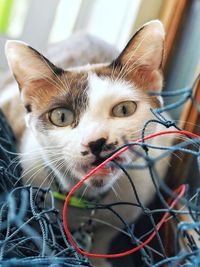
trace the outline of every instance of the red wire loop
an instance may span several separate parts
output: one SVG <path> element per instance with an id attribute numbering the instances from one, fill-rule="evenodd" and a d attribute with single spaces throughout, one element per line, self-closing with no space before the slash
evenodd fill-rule
<path id="1" fill-rule="evenodd" d="M 78 247 L 74 241 L 68 228 L 67 221 L 67 211 L 68 205 L 70 198 L 75 191 L 88 179 L 97 171 L 104 166 L 110 161 L 112 160 L 124 152 L 128 149 L 128 145 L 118 151 L 98 166 L 92 170 L 81 180 L 73 187 L 66 198 L 63 209 L 63 219 L 64 229 L 69 241 L 71 244 L 79 253 L 88 257 L 105 258 L 114 258 L 126 256 L 137 251 L 146 245 L 155 237 L 157 231 L 153 231 L 151 234 L 144 242 L 137 246 L 127 251 L 121 253 L 111 254 L 102 254 L 90 253 L 82 250 Z M 189 136 L 189 137 L 200 138 L 200 136 L 197 135 L 193 133 L 186 131 L 173 130 L 171 131 L 166 131 L 153 134 L 146 137 L 142 140 L 142 139 L 137 140 L 136 142 L 142 142 L 143 140 L 146 141 L 153 138 L 164 135 L 169 134 L 181 134 Z M 181 185 L 179 188 L 174 191 L 174 192 L 177 196 L 177 198 L 173 200 L 171 204 L 170 205 L 170 209 L 173 209 L 174 207 L 177 203 L 179 199 L 183 197 L 185 193 L 186 187 L 185 185 Z M 158 224 L 156 226 L 156 230 L 158 231 L 166 220 L 169 215 L 169 212 L 165 212 L 162 218 Z"/>

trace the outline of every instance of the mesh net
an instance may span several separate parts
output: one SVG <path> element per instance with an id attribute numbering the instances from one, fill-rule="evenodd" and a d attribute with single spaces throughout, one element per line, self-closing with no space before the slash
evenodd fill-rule
<path id="1" fill-rule="evenodd" d="M 169 266 L 199 266 L 200 262 L 200 256 L 199 241 L 200 235 L 199 222 L 200 210 L 199 206 L 200 198 L 200 191 L 199 187 L 191 196 L 189 184 L 184 189 L 184 196 L 180 194 L 180 190 L 174 193 L 158 175 L 155 165 L 162 158 L 167 157 L 176 151 L 193 155 L 193 156 L 200 171 L 200 151 L 199 149 L 200 139 L 188 136 L 185 140 L 169 147 L 164 146 L 160 147 L 153 146 L 145 141 L 147 126 L 152 123 L 158 123 L 163 125 L 167 128 L 174 127 L 178 130 L 180 130 L 175 121 L 166 119 L 163 113 L 177 108 L 183 105 L 190 99 L 198 112 L 200 111 L 200 107 L 194 97 L 193 89 L 196 83 L 199 79 L 199 76 L 193 86 L 175 91 L 162 92 L 161 95 L 165 98 L 172 98 L 176 99 L 162 108 L 151 110 L 156 119 L 145 122 L 143 129 L 140 142 L 128 143 L 123 146 L 118 148 L 119 152 L 124 146 L 130 149 L 135 145 L 144 148 L 145 154 L 138 154 L 144 158 L 144 164 L 138 166 L 134 164 L 124 165 L 113 160 L 111 164 L 116 164 L 121 169 L 129 180 L 137 203 L 111 203 L 104 205 L 100 203 L 96 204 L 96 209 L 106 209 L 123 222 L 125 231 L 131 241 L 132 246 L 138 247 L 139 266 L 162 266 L 165 264 Z M 1 203 L 0 216 L 0 264 L 8 266 L 90 266 L 86 257 L 80 255 L 69 242 L 63 229 L 63 221 L 59 218 L 59 214 L 54 205 L 54 199 L 51 190 L 40 189 L 29 186 L 24 186 L 17 182 L 20 176 L 21 168 L 19 163 L 15 157 L 16 153 L 15 140 L 13 135 L 2 113 L 0 113 L 0 198 Z M 150 207 L 145 207 L 141 202 L 134 184 L 127 170 L 131 168 L 139 169 L 148 168 L 156 191 L 156 195 L 160 208 Z M 113 208 L 117 205 L 131 205 L 136 206 L 141 209 L 143 216 L 149 227 L 147 231 L 140 234 L 136 224 L 129 225 Z M 160 233 L 159 223 L 165 223 L 170 220 L 176 223 L 172 246 L 174 251 L 174 256 L 168 256 L 166 241 L 165 236 Z M 158 149 L 162 151 L 157 159 L 149 157 L 149 149 Z M 152 234 L 157 243 L 156 247 L 151 246 L 150 242 L 145 242 Z M 51 205 L 47 207 L 44 203 L 45 197 L 49 198 Z M 189 219 L 185 222 L 180 219 L 180 215 L 187 215 Z M 166 201 L 171 196 L 171 202 Z M 179 99 L 177 102 L 177 95 Z"/>
<path id="2" fill-rule="evenodd" d="M 1 111 L 0 114 L 0 200 L 0 266 L 70 266 L 91 266 L 86 258 L 77 253 L 73 247 L 69 243 L 65 236 L 62 223 L 57 210 L 54 205 L 54 199 L 51 191 L 20 185 L 19 179 L 21 172 L 21 168 L 16 156 L 15 138 Z M 51 204 L 47 206 L 44 205 L 44 198 L 49 198 Z"/>

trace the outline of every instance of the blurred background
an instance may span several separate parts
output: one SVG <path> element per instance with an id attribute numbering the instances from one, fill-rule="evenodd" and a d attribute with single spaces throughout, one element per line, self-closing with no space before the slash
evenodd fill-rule
<path id="1" fill-rule="evenodd" d="M 198 71 L 200 60 L 200 0 L 97 0 L 0 0 L 0 69 L 1 73 L 9 69 L 4 54 L 4 46 L 7 39 L 16 39 L 24 41 L 40 51 L 44 50 L 51 44 L 65 40 L 75 33 L 80 32 L 85 32 L 101 39 L 116 47 L 119 51 L 122 50 L 135 31 L 143 24 L 148 21 L 154 19 L 160 19 L 164 24 L 166 31 L 166 37 L 165 60 L 164 68 L 165 74 L 165 90 L 171 90 L 184 87 L 190 85 Z M 172 114 L 175 119 L 180 118 L 181 108 Z"/>
<path id="2" fill-rule="evenodd" d="M 167 75 L 166 80 L 166 86 L 172 88 L 182 87 L 189 84 L 194 77 L 195 72 L 199 63 L 200 55 L 200 50 L 199 46 L 200 40 L 200 0 L 100 0 L 0 0 L 0 70 L 5 70 L 8 68 L 4 54 L 4 46 L 6 39 L 17 39 L 25 41 L 38 50 L 44 50 L 49 44 L 58 42 L 64 40 L 77 32 L 83 31 L 100 38 L 115 46 L 120 50 L 122 49 L 133 34 L 142 24 L 152 19 L 161 19 L 165 26 L 168 35 L 167 44 L 165 71 Z"/>
<path id="3" fill-rule="evenodd" d="M 170 66 L 171 72 L 170 71 L 171 80 L 167 82 L 170 87 L 181 87 L 190 82 L 198 65 L 200 56 L 200 50 L 199 46 L 200 40 L 200 0 L 101 0 L 4 0 L 0 0 L 0 70 L 6 70 L 7 66 L 4 55 L 4 46 L 6 39 L 17 39 L 25 41 L 37 49 L 42 50 L 46 48 L 48 44 L 55 43 L 64 40 L 73 34 L 77 32 L 83 31 L 100 38 L 115 46 L 120 50 L 123 48 L 136 29 L 146 22 L 152 19 L 161 19 L 165 26 L 167 32 L 174 31 L 175 36 L 171 36 L 171 43 L 167 48 L 166 60 L 169 62 L 169 54 L 174 57 Z M 175 26 L 172 22 L 176 20 Z"/>

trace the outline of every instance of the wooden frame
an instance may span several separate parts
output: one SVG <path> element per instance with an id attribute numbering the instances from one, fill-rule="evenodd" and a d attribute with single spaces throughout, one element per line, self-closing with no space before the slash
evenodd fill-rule
<path id="1" fill-rule="evenodd" d="M 166 45 L 164 63 L 164 70 L 165 70 L 170 59 L 171 53 L 176 42 L 178 33 L 183 22 L 183 20 L 190 3 L 190 1 L 184 0 L 165 0 L 161 14 L 160 18 L 164 25 L 166 29 Z M 168 172 L 167 177 L 170 177 L 168 183 L 172 188 L 176 188 L 184 182 L 184 176 L 183 174 L 186 170 L 187 164 L 186 164 L 189 159 L 189 155 L 181 155 L 181 161 L 175 156 L 172 157 L 171 162 L 172 167 Z M 194 132 L 197 130 L 195 126 L 198 122 L 200 120 L 198 111 L 193 105 L 191 101 L 188 101 L 185 106 L 181 115 L 179 125 L 180 128 L 189 131 Z M 197 102 L 200 103 L 200 81 L 198 80 L 195 85 L 194 91 L 193 95 Z M 180 179 L 177 182 L 177 177 L 183 177 Z M 200 68 L 198 68 L 196 77 L 199 72 Z M 177 168 L 173 168 L 174 165 Z"/>
<path id="2" fill-rule="evenodd" d="M 180 153 L 180 156 L 178 152 L 177 154 L 172 156 L 171 161 L 171 167 L 169 171 L 168 172 L 167 177 L 171 177 L 167 179 L 167 181 L 168 185 L 173 189 L 177 188 L 179 185 L 184 183 L 187 175 L 187 167 L 189 160 L 191 157 L 191 155 L 184 153 L 185 154 Z M 181 116 L 179 123 L 179 127 L 184 130 L 192 132 L 198 134 L 200 134 L 200 130 L 196 127 L 200 121 L 200 115 L 198 111 L 194 105 L 193 104 L 191 100 L 189 100 L 186 104 Z M 193 96 L 197 103 L 200 103 L 200 79 L 197 79 L 195 86 L 194 84 L 193 92 Z M 176 158 L 178 154 L 179 158 Z M 180 159 L 181 156 L 181 161 Z"/>
<path id="3" fill-rule="evenodd" d="M 185 0 L 165 0 L 163 6 L 160 16 L 160 20 L 162 21 L 165 27 L 166 31 L 165 51 L 164 64 L 165 65 L 166 65 L 169 59 L 170 55 L 170 51 L 172 51 L 173 45 L 175 41 L 177 33 L 178 32 L 187 7 L 189 3 L 189 1 Z"/>
<path id="4" fill-rule="evenodd" d="M 165 0 L 165 3 L 163 5 L 163 9 L 161 13 L 160 18 L 164 25 L 167 33 L 166 36 L 166 46 L 164 62 L 164 70 L 166 70 L 170 57 L 180 29 L 190 1 L 186 0 Z M 190 155 L 186 153 L 182 154 L 176 153 L 182 158 L 177 158 L 177 155 L 173 155 L 171 159 L 170 166 L 171 166 L 167 174 L 167 184 L 171 189 L 175 189 L 185 182 L 186 177 L 188 173 L 190 166 L 188 166 L 192 159 Z M 200 121 L 200 115 L 190 99 L 189 99 L 184 108 L 179 121 L 179 127 L 182 129 L 199 134 L 199 130 L 196 126 Z M 168 256 L 173 256 L 174 253 L 172 244 L 174 243 L 174 237 L 177 230 L 176 226 L 171 220 L 166 226 L 167 231 L 168 235 L 165 238 L 165 246 Z M 200 79 L 198 79 L 195 84 L 193 90 L 193 96 L 198 103 L 200 103 Z M 191 218 L 188 216 L 179 216 L 180 220 L 189 222 Z M 197 68 L 196 76 L 198 76 L 200 68 Z M 194 77 L 195 80 L 195 74 Z"/>
<path id="5" fill-rule="evenodd" d="M 195 132 L 196 124 L 196 123 L 198 120 L 199 115 L 198 110 L 193 106 L 191 101 L 187 103 L 182 113 L 182 115 L 180 119 L 179 126 L 179 127 L 183 129 L 191 132 Z M 198 77 L 198 79 L 196 82 L 194 90 L 194 97 L 199 104 L 200 102 L 200 77 Z"/>

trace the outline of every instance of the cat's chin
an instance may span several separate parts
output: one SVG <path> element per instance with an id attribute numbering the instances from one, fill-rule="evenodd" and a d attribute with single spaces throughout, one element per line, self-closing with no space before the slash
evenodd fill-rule
<path id="1" fill-rule="evenodd" d="M 87 187 L 94 189 L 95 192 L 104 192 L 109 190 L 113 185 L 116 181 L 118 179 L 119 179 L 123 172 L 122 171 L 114 162 L 110 162 L 100 168 L 97 167 L 102 164 L 106 159 L 107 158 L 99 158 L 94 161 L 94 160 L 89 163 L 85 163 L 74 168 L 72 173 L 74 177 L 78 180 L 82 180 L 85 177 L 92 171 L 92 175 L 88 179 L 84 181 L 84 185 Z M 120 163 L 124 163 L 128 161 L 123 157 L 117 157 L 116 159 L 115 157 L 115 162 Z"/>
<path id="2" fill-rule="evenodd" d="M 116 168 L 109 166 L 104 166 L 95 172 L 89 179 L 84 182 L 85 185 L 90 187 L 91 188 L 96 192 L 102 193 L 109 190 L 118 178 L 121 176 L 122 172 L 122 171 L 117 168 Z M 81 169 L 82 170 L 77 171 L 77 173 L 76 174 L 79 180 L 83 179 L 94 167 L 92 168 L 86 167 L 86 166 Z"/>

